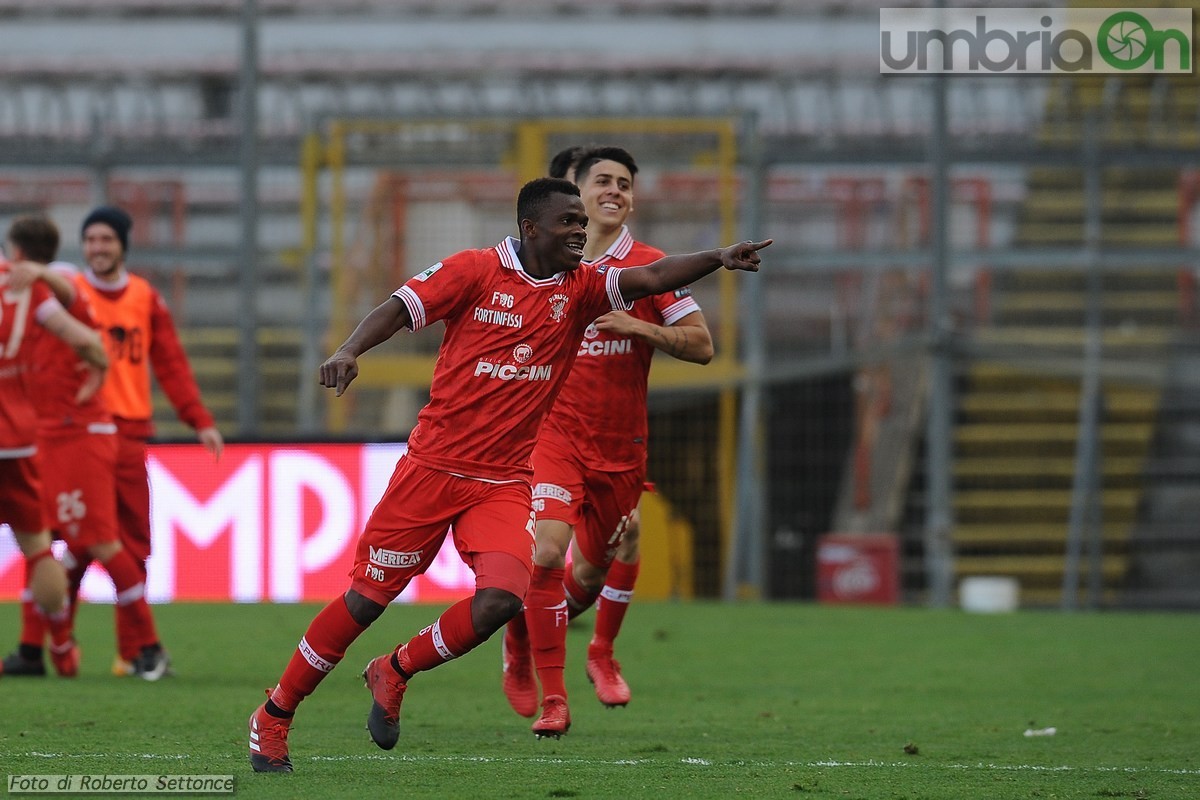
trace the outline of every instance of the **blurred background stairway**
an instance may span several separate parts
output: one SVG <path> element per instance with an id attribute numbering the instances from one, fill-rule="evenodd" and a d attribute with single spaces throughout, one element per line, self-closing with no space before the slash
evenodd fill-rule
<path id="1" fill-rule="evenodd" d="M 962 369 L 955 447 L 957 577 L 1004 574 L 1019 579 L 1023 604 L 1056 605 L 1061 598 L 1080 413 L 1080 367 L 1086 334 L 1087 272 L 1076 268 L 1006 270 L 995 278 L 990 317 L 977 332 L 978 344 L 1014 354 L 1012 360 L 975 359 Z M 1169 440 L 1157 426 L 1178 417 L 1162 411 L 1163 380 L 1180 354 L 1179 329 L 1189 313 L 1189 274 L 1164 266 L 1104 271 L 1101 316 L 1104 368 L 1101 446 L 1102 571 L 1105 602 L 1114 602 L 1131 575 L 1132 541 L 1140 518 L 1153 513 L 1147 502 L 1151 479 L 1147 469 L 1157 429 L 1160 442 Z M 1193 79 L 1120 77 L 1062 79 L 1050 96 L 1043 140 L 1078 143 L 1084 120 L 1102 120 L 1111 143 L 1154 144 L 1164 136 L 1178 136 L 1177 145 L 1196 134 L 1198 88 Z M 1181 242 L 1181 169 L 1102 169 L 1101 249 L 1171 247 Z M 1028 195 L 1018 222 L 1015 245 L 1030 248 L 1084 245 L 1086 202 L 1082 170 L 1042 167 L 1028 172 Z M 1044 367 L 1030 367 L 1027 358 L 1042 358 Z M 1123 377 L 1122 365 L 1134 367 Z"/>

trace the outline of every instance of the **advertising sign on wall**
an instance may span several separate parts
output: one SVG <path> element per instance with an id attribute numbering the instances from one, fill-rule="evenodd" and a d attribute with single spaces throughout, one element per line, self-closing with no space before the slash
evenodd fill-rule
<path id="1" fill-rule="evenodd" d="M 148 462 L 151 489 L 153 552 L 149 564 L 148 594 L 151 601 L 326 602 L 346 590 L 357 536 L 389 480 L 404 444 L 231 444 L 217 464 L 199 445 L 151 445 Z M 460 599 L 472 593 L 475 579 L 452 545 L 444 547 L 427 572 L 415 579 L 398 600 L 405 602 L 442 602 Z M 22 558 L 6 528 L 0 536 L 0 601 L 18 598 L 23 576 Z M 85 577 L 82 596 L 92 602 L 112 601 L 114 592 L 105 574 L 94 566 Z"/>

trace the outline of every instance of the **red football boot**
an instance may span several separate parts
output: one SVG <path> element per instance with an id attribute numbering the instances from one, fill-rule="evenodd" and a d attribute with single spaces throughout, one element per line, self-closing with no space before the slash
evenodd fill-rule
<path id="1" fill-rule="evenodd" d="M 249 719 L 249 757 L 254 772 L 292 772 L 293 768 L 290 760 L 287 739 L 292 719 L 276 717 L 268 713 L 264 703 L 255 710 Z"/>
<path id="2" fill-rule="evenodd" d="M 621 675 L 619 662 L 614 659 L 611 647 L 599 647 L 589 644 L 586 665 L 587 676 L 594 685 L 597 697 L 607 707 L 627 706 L 631 698 L 630 688 Z"/>
<path id="3" fill-rule="evenodd" d="M 387 750 L 393 749 L 398 741 L 400 724 L 400 708 L 407 685 L 405 679 L 391 665 L 392 653 L 377 657 L 368 663 L 362 674 L 366 686 L 371 692 L 373 702 L 367 718 L 367 728 L 374 742 L 381 748 Z"/>
<path id="4" fill-rule="evenodd" d="M 558 695 L 549 695 L 544 699 L 542 716 L 530 727 L 538 740 L 545 737 L 551 737 L 558 739 L 569 731 L 571 723 L 570 713 L 565 697 Z"/>
<path id="5" fill-rule="evenodd" d="M 72 678 L 78 675 L 81 657 L 80 649 L 73 638 L 60 645 L 52 644 L 49 648 L 50 660 L 58 676 Z"/>
<path id="6" fill-rule="evenodd" d="M 534 673 L 528 637 L 518 635 L 514 630 L 514 626 L 510 624 L 505 627 L 502 643 L 502 664 L 503 668 L 502 687 L 507 700 L 515 712 L 524 717 L 531 718 L 537 714 L 539 692 Z"/>

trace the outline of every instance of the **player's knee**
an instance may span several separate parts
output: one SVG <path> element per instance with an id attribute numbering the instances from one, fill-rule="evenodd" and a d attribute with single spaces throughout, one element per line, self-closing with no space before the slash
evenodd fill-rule
<path id="1" fill-rule="evenodd" d="M 364 627 L 369 626 L 382 615 L 386 607 L 366 597 L 351 589 L 344 594 L 343 599 L 352 618 L 360 625 Z"/>
<path id="2" fill-rule="evenodd" d="M 580 558 L 573 561 L 572 566 L 572 576 L 576 584 L 587 593 L 596 595 L 603 587 L 608 570 L 592 564 L 585 559 Z"/>
<path id="3" fill-rule="evenodd" d="M 616 557 L 620 560 L 629 562 L 636 561 L 639 553 L 640 535 L 639 528 L 634 524 L 626 530 L 616 552 Z"/>
<path id="4" fill-rule="evenodd" d="M 74 560 L 76 564 L 86 560 L 91 560 L 87 557 L 93 558 L 103 564 L 107 564 L 116 554 L 123 549 L 119 541 L 113 541 L 94 544 L 88 548 L 84 557 L 75 556 Z M 70 570 L 74 565 L 66 563 L 64 558 L 64 562 Z"/>
<path id="5" fill-rule="evenodd" d="M 485 588 L 476 592 L 472 602 L 472 621 L 476 634 L 485 639 L 489 637 L 520 612 L 522 605 L 522 599 L 507 591 L 495 588 Z"/>
<path id="6" fill-rule="evenodd" d="M 40 555 L 28 560 L 30 567 L 29 587 L 33 601 L 44 613 L 55 614 L 63 609 L 67 601 L 68 582 L 66 572 L 61 563 L 51 556 L 42 558 Z"/>
<path id="7" fill-rule="evenodd" d="M 49 529 L 40 531 L 13 531 L 19 548 L 23 556 L 28 560 L 40 555 L 51 547 L 52 538 Z"/>
<path id="8" fill-rule="evenodd" d="M 533 560 L 535 564 L 550 569 L 561 568 L 565 566 L 566 546 L 553 539 L 547 538 L 536 540 Z"/>

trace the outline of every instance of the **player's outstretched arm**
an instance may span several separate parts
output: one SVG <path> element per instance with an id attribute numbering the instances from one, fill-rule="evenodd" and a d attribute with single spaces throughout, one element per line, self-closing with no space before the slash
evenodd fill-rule
<path id="1" fill-rule="evenodd" d="M 714 356 L 713 342 L 702 312 L 694 311 L 668 326 L 660 326 L 619 311 L 611 311 L 598 318 L 594 323 L 597 329 L 618 336 L 634 336 L 679 360 L 701 364 L 708 364 Z"/>
<path id="2" fill-rule="evenodd" d="M 761 260 L 759 251 L 769 246 L 773 240 L 769 239 L 758 242 L 745 241 L 724 248 L 683 255 L 666 256 L 647 266 L 622 270 L 618 277 L 618 284 L 623 298 L 627 301 L 676 289 L 696 281 L 722 267 L 732 270 L 758 271 Z"/>
<path id="3" fill-rule="evenodd" d="M 374 309 L 361 321 L 350 336 L 320 367 L 320 384 L 327 388 L 334 388 L 337 397 L 341 395 L 358 374 L 357 358 L 375 346 L 385 341 L 402 329 L 411 326 L 411 320 L 406 305 L 393 295 Z"/>

